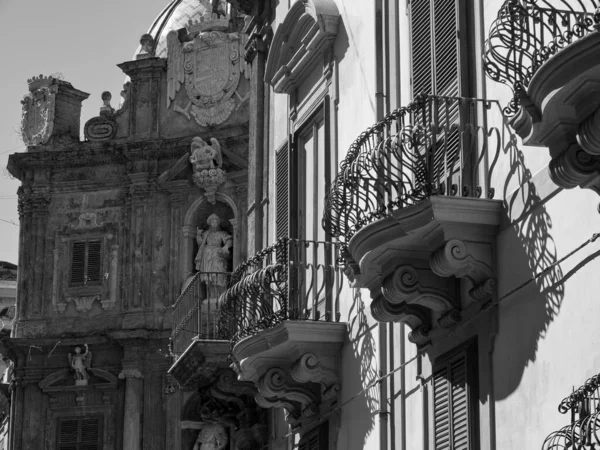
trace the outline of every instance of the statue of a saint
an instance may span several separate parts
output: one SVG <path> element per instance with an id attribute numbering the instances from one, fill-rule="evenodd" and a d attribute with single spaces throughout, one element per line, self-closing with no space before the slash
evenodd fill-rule
<path id="1" fill-rule="evenodd" d="M 87 382 L 89 376 L 86 370 L 91 368 L 91 364 L 92 354 L 89 350 L 88 346 L 89 345 L 85 344 L 85 353 L 81 354 L 81 347 L 77 346 L 75 349 L 75 354 L 68 353 L 68 357 L 71 368 L 74 370 L 76 383 L 83 381 Z"/>
<path id="2" fill-rule="evenodd" d="M 199 248 L 197 255 L 195 259 L 196 270 L 200 272 L 200 281 L 205 283 L 207 287 L 207 298 L 216 300 L 226 287 L 227 283 L 226 273 L 227 271 L 227 263 L 230 257 L 229 249 L 232 247 L 232 236 L 225 231 L 221 230 L 220 224 L 221 220 L 219 216 L 213 213 L 208 217 L 207 222 L 210 228 L 205 231 L 199 228 L 197 230 L 197 241 Z"/>
<path id="3" fill-rule="evenodd" d="M 217 423 L 208 423 L 201 428 L 194 445 L 193 450 L 222 450 L 227 446 L 229 439 L 226 429 L 221 425 Z"/>

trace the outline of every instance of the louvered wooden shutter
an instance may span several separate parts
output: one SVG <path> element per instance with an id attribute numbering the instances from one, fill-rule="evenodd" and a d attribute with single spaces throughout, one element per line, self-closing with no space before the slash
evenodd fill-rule
<path id="1" fill-rule="evenodd" d="M 473 387 L 475 380 L 468 380 L 468 363 L 475 364 L 474 358 L 467 359 L 468 352 L 464 350 L 444 363 L 438 365 L 434 368 L 433 379 L 434 425 L 435 450 L 474 450 L 476 405 L 474 395 L 476 391 Z"/>
<path id="2" fill-rule="evenodd" d="M 82 241 L 74 242 L 72 246 L 71 273 L 70 282 L 71 286 L 77 286 L 101 284 L 102 260 L 102 240 L 91 240 L 89 241 Z"/>
<path id="3" fill-rule="evenodd" d="M 88 284 L 95 283 L 99 283 L 101 280 L 101 246 L 102 242 L 98 240 L 96 241 L 88 241 L 87 268 L 87 280 L 86 278 Z"/>
<path id="4" fill-rule="evenodd" d="M 460 95 L 459 84 L 460 86 L 460 60 L 458 34 L 458 15 L 457 0 L 432 0 L 433 17 L 433 31 L 434 35 L 433 44 L 434 66 L 433 74 L 434 76 L 434 93 L 438 95 L 455 97 Z"/>
<path id="5" fill-rule="evenodd" d="M 412 84 L 413 96 L 420 94 L 429 94 L 433 93 L 432 64 L 432 40 L 430 0 L 412 0 L 410 11 L 412 69 Z"/>
<path id="6" fill-rule="evenodd" d="M 276 155 L 276 226 L 276 237 L 279 238 L 288 236 L 289 213 L 289 152 L 287 144 L 286 146 L 279 150 Z"/>
<path id="7" fill-rule="evenodd" d="M 310 431 L 303 436 L 298 446 L 298 450 L 328 450 L 328 424 L 329 423 L 325 422 L 318 427 Z"/>
<path id="8" fill-rule="evenodd" d="M 458 34 L 458 0 L 411 0 L 410 13 L 411 39 L 412 73 L 412 91 L 414 96 L 420 93 L 447 96 L 460 96 L 461 63 L 460 58 Z"/>
<path id="9" fill-rule="evenodd" d="M 74 242 L 72 248 L 71 273 L 71 285 L 75 286 L 78 285 L 83 285 L 85 280 L 86 246 L 86 242 Z"/>
<path id="10" fill-rule="evenodd" d="M 101 437 L 102 431 L 102 417 L 83 417 L 77 418 L 60 419 L 58 425 L 58 450 L 100 450 L 102 446 L 102 441 Z"/>

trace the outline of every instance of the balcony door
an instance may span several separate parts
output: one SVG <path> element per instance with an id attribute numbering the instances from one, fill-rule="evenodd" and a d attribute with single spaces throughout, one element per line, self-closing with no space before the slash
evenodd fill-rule
<path id="1" fill-rule="evenodd" d="M 464 0 L 410 0 L 410 34 L 412 69 L 411 77 L 413 98 L 419 94 L 434 95 L 444 97 L 472 97 L 474 92 L 473 79 L 473 47 L 472 4 Z M 415 171 L 417 185 L 426 185 L 441 194 L 447 194 L 455 188 L 461 190 L 463 185 L 470 185 L 472 180 L 462 179 L 464 174 L 469 174 L 473 156 L 470 147 L 469 129 L 464 132 L 464 126 L 473 116 L 467 105 L 461 105 L 457 102 L 434 101 L 428 104 L 422 114 L 417 114 L 414 124 L 422 129 L 426 134 L 418 154 L 419 164 Z"/>
<path id="2" fill-rule="evenodd" d="M 331 165 L 326 118 L 324 107 L 320 107 L 298 130 L 291 138 L 293 151 L 290 160 L 290 237 L 293 238 L 290 248 L 290 259 L 298 262 L 291 274 L 290 281 L 291 291 L 296 291 L 298 295 L 290 294 L 298 300 L 297 306 L 301 314 L 308 310 L 312 319 L 320 318 L 328 308 L 330 293 L 330 280 L 332 276 L 329 272 L 333 257 L 333 248 L 327 241 L 327 236 L 321 225 L 325 196 L 330 184 Z"/>

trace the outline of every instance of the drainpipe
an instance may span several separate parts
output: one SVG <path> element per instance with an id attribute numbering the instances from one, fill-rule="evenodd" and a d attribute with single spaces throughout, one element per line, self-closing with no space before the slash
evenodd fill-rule
<path id="1" fill-rule="evenodd" d="M 385 68 L 384 64 L 384 49 L 386 46 L 385 42 L 383 16 L 383 0 L 375 0 L 375 84 L 376 121 L 383 120 L 384 114 L 384 72 Z M 379 383 L 379 409 L 378 413 L 379 421 L 379 434 L 380 450 L 388 450 L 388 440 L 389 414 L 387 402 L 388 400 L 388 380 L 387 378 Z M 380 377 L 388 372 L 387 335 L 387 323 L 379 323 L 378 328 L 379 370 Z"/>

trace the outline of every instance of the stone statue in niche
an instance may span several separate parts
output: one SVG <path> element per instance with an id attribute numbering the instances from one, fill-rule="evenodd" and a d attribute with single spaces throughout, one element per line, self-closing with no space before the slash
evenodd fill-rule
<path id="1" fill-rule="evenodd" d="M 208 230 L 197 229 L 197 241 L 199 249 L 195 259 L 195 266 L 197 271 L 201 272 L 199 280 L 207 285 L 207 299 L 218 299 L 219 295 L 225 290 L 227 283 L 227 266 L 230 255 L 230 249 L 232 245 L 232 236 L 220 228 L 221 218 L 216 214 L 211 214 L 207 220 L 209 226 Z"/>
<path id="2" fill-rule="evenodd" d="M 191 155 L 189 159 L 194 171 L 193 178 L 196 185 L 204 190 L 205 195 L 210 203 L 215 204 L 217 199 L 215 197 L 218 187 L 224 183 L 227 179 L 225 172 L 222 168 L 223 161 L 221 148 L 220 144 L 216 138 L 210 138 L 210 145 L 200 137 L 196 137 L 192 140 L 191 147 Z"/>
<path id="3" fill-rule="evenodd" d="M 221 424 L 215 423 L 204 424 L 198 434 L 193 450 L 220 450 L 225 449 L 228 443 L 229 439 L 227 431 Z"/>
<path id="4" fill-rule="evenodd" d="M 81 353 L 82 349 L 78 345 L 75 349 L 75 354 L 68 353 L 69 363 L 74 372 L 75 380 L 75 385 L 87 385 L 89 377 L 87 370 L 91 368 L 91 364 L 92 354 L 89 350 L 88 345 L 84 344 L 85 349 L 85 353 Z"/>

